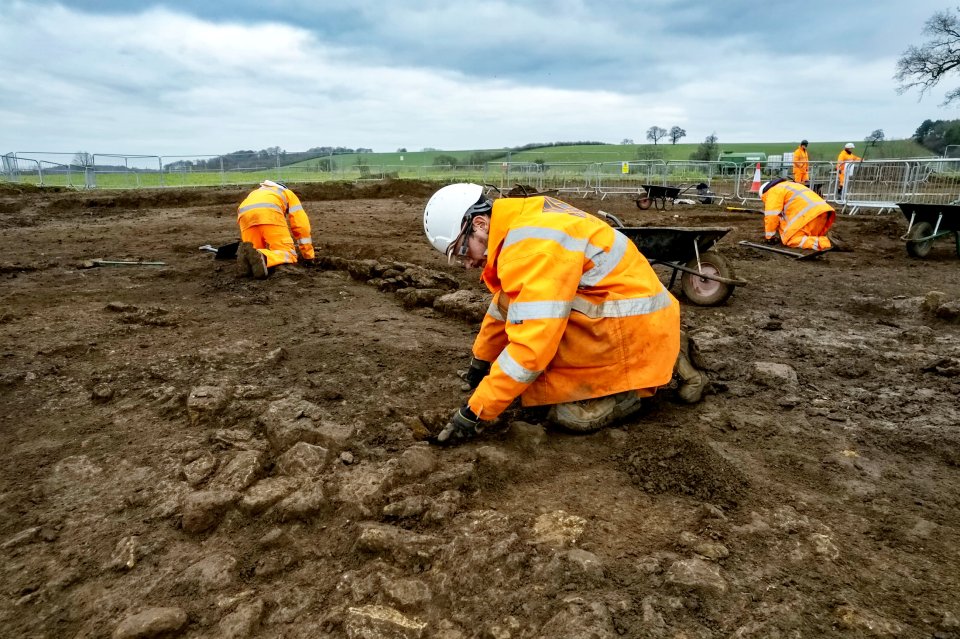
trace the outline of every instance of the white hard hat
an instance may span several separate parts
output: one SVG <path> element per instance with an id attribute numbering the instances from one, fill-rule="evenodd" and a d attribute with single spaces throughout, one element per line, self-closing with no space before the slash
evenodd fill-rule
<path id="1" fill-rule="evenodd" d="M 440 252 L 446 253 L 451 244 L 458 239 L 475 212 L 475 206 L 481 203 L 485 204 L 484 208 L 489 212 L 489 203 L 483 195 L 483 187 L 477 184 L 459 183 L 446 186 L 434 193 L 427 203 L 424 212 L 424 231 L 431 244 Z"/>
<path id="2" fill-rule="evenodd" d="M 759 189 L 758 196 L 762 197 L 763 193 L 766 191 L 770 184 L 770 180 L 762 184 Z"/>
<path id="3" fill-rule="evenodd" d="M 844 147 L 846 149 L 854 149 L 855 147 L 856 146 L 852 143 L 846 143 Z"/>

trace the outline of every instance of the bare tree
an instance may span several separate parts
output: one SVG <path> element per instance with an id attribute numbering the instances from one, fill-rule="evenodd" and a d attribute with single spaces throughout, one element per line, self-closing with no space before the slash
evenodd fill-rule
<path id="1" fill-rule="evenodd" d="M 897 62 L 897 72 L 894 77 L 900 84 L 897 90 L 900 95 L 913 88 L 919 88 L 921 97 L 936 86 L 944 76 L 956 70 L 960 63 L 960 10 L 951 10 L 937 11 L 925 24 L 923 32 L 930 39 L 918 47 L 910 45 Z M 960 98 L 960 88 L 954 88 L 946 93 L 943 105 L 947 105 Z"/>
<path id="2" fill-rule="evenodd" d="M 664 138 L 668 134 L 667 130 L 662 128 L 658 126 L 652 126 L 647 130 L 646 134 L 646 138 L 651 141 L 656 145 L 660 139 Z"/>
<path id="3" fill-rule="evenodd" d="M 672 144 L 676 144 L 681 138 L 686 136 L 687 132 L 682 128 L 678 126 L 673 126 L 670 130 L 668 136 Z"/>
<path id="4" fill-rule="evenodd" d="M 75 166 L 85 167 L 93 165 L 93 157 L 91 153 L 85 152 L 76 152 L 71 163 Z"/>
<path id="5" fill-rule="evenodd" d="M 625 138 L 621 141 L 621 145 L 633 145 L 634 143 L 633 139 L 629 138 Z"/>
<path id="6" fill-rule="evenodd" d="M 865 139 L 866 145 L 867 147 L 876 146 L 885 140 L 885 135 L 882 129 L 877 129 L 870 133 Z"/>

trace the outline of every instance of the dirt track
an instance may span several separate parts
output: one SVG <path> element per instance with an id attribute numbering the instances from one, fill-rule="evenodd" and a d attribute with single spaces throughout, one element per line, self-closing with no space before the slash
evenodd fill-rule
<path id="1" fill-rule="evenodd" d="M 454 372 L 466 364 L 482 292 L 475 275 L 447 265 L 422 236 L 421 212 L 431 185 L 389 184 L 363 189 L 348 186 L 300 188 L 325 269 L 293 270 L 260 282 L 242 279 L 196 247 L 235 238 L 234 210 L 246 189 L 95 194 L 6 190 L 0 193 L 3 365 L 0 375 L 0 554 L 0 634 L 12 637 L 133 637 L 161 631 L 184 637 L 765 637 L 960 637 L 960 262 L 945 241 L 925 261 L 908 258 L 899 239 L 906 225 L 896 215 L 844 217 L 837 229 L 856 249 L 807 263 L 751 252 L 735 242 L 761 236 L 761 218 L 710 206 L 641 213 L 630 200 L 568 199 L 588 212 L 602 208 L 635 225 L 734 227 L 718 246 L 750 284 L 717 309 L 683 305 L 683 317 L 712 367 L 713 391 L 693 408 L 658 397 L 630 422 L 591 436 L 575 436 L 543 428 L 537 414 L 512 410 L 474 444 L 437 451 L 417 438 L 466 399 Z M 89 258 L 164 260 L 165 268 L 76 268 Z M 437 301 L 458 286 L 465 291 L 448 304 Z"/>

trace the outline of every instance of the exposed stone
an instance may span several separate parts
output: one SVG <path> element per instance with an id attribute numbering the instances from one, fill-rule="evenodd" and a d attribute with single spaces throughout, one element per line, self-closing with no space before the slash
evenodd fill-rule
<path id="1" fill-rule="evenodd" d="M 199 485 L 209 478 L 216 469 L 218 464 L 217 458 L 212 454 L 208 452 L 203 452 L 200 456 L 183 466 L 181 472 L 187 483 L 194 487 Z"/>
<path id="2" fill-rule="evenodd" d="M 442 289 L 432 288 L 420 289 L 413 287 L 409 287 L 396 290 L 396 294 L 402 306 L 407 309 L 422 307 L 431 307 L 437 298 L 449 291 Z"/>
<path id="3" fill-rule="evenodd" d="M 432 599 L 432 593 L 428 585 L 419 579 L 407 578 L 409 579 L 387 580 L 383 580 L 382 589 L 389 599 L 402 608 L 419 607 L 429 603 Z"/>
<path id="4" fill-rule="evenodd" d="M 277 459 L 276 464 L 277 473 L 293 477 L 312 477 L 319 474 L 327 463 L 328 450 L 322 447 L 304 442 L 298 442 Z"/>
<path id="5" fill-rule="evenodd" d="M 95 385 L 91 392 L 91 398 L 94 402 L 105 403 L 112 399 L 115 393 L 114 389 L 106 383 L 102 383 Z"/>
<path id="6" fill-rule="evenodd" d="M 262 475 L 263 463 L 263 455 L 257 450 L 244 450 L 239 452 L 223 466 L 210 483 L 211 488 L 236 491 L 243 491 L 254 483 Z"/>
<path id="7" fill-rule="evenodd" d="M 720 574 L 719 567 L 700 559 L 695 558 L 677 561 L 667 570 L 665 578 L 668 583 L 698 592 L 710 594 L 724 594 L 727 589 L 727 582 Z"/>
<path id="8" fill-rule="evenodd" d="M 353 464 L 355 459 L 354 456 L 351 452 L 347 451 L 342 451 L 338 457 L 338 458 L 343 464 L 348 465 Z"/>
<path id="9" fill-rule="evenodd" d="M 464 496 L 459 491 L 451 490 L 443 492 L 438 496 L 429 502 L 427 511 L 423 518 L 424 521 L 432 523 L 439 523 L 451 519 L 459 510 Z"/>
<path id="10" fill-rule="evenodd" d="M 417 479 L 426 476 L 435 470 L 437 463 L 437 456 L 433 449 L 427 445 L 419 444 L 408 448 L 399 456 L 397 466 L 395 472 L 398 477 L 407 480 Z"/>
<path id="11" fill-rule="evenodd" d="M 223 553 L 216 553 L 200 560 L 188 567 L 177 581 L 178 585 L 196 586 L 200 593 L 205 593 L 223 589 L 231 585 L 237 579 L 237 560 L 229 554 Z"/>
<path id="12" fill-rule="evenodd" d="M 541 447 L 547 436 L 545 428 L 541 425 L 537 424 L 532 424 L 522 421 L 515 421 L 510 423 L 507 433 L 507 437 L 508 441 L 521 449 L 529 452 L 536 450 Z"/>
<path id="13" fill-rule="evenodd" d="M 361 518 L 370 518 L 382 511 L 386 493 L 395 474 L 396 460 L 390 460 L 384 463 L 376 465 L 363 464 L 349 467 L 344 474 L 339 491 L 335 497 L 335 501 L 345 514 Z"/>
<path id="14" fill-rule="evenodd" d="M 840 552 L 829 536 L 821 533 L 813 533 L 807 538 L 813 547 L 814 553 L 821 557 L 831 560 L 835 560 L 839 558 Z"/>
<path id="15" fill-rule="evenodd" d="M 613 639 L 619 637 L 614 628 L 610 612 L 603 603 L 597 601 L 588 602 L 579 597 L 570 597 L 564 601 L 565 607 L 550 619 L 540 630 L 537 639 Z"/>
<path id="16" fill-rule="evenodd" d="M 929 291 L 924 297 L 921 306 L 922 310 L 929 312 L 933 312 L 946 301 L 947 297 L 946 293 L 941 291 Z"/>
<path id="17" fill-rule="evenodd" d="M 236 609 L 221 620 L 218 626 L 218 639 L 244 639 L 253 635 L 257 630 L 263 617 L 265 608 L 263 600 L 257 598 L 255 601 L 238 605 Z"/>
<path id="18" fill-rule="evenodd" d="M 797 374 L 794 368 L 786 364 L 771 362 L 754 362 L 752 377 L 753 381 L 763 386 L 782 389 L 786 388 L 791 389 L 796 387 L 798 383 L 798 379 Z"/>
<path id="19" fill-rule="evenodd" d="M 424 630 L 428 624 L 417 619 L 406 616 L 392 608 L 376 605 L 348 608 L 344 625 L 348 639 L 418 639 L 424 636 Z"/>
<path id="20" fill-rule="evenodd" d="M 414 495 L 386 505 L 383 509 L 383 514 L 388 517 L 403 518 L 417 517 L 425 513 L 430 505 L 431 501 L 429 497 L 422 495 Z"/>
<path id="21" fill-rule="evenodd" d="M 179 608 L 169 607 L 163 608 L 151 608 L 126 618 L 121 622 L 112 635 L 114 639 L 149 639 L 181 632 L 189 622 L 186 612 Z"/>
<path id="22" fill-rule="evenodd" d="M 218 525 L 226 511 L 239 500 L 240 496 L 237 492 L 220 490 L 193 492 L 184 498 L 182 526 L 184 531 L 191 533 L 197 533 L 206 531 Z"/>
<path id="23" fill-rule="evenodd" d="M 841 605 L 835 611 L 839 628 L 846 630 L 850 630 L 870 636 L 877 637 L 900 637 L 903 630 L 899 623 L 884 618 L 872 613 L 855 608 L 849 605 Z"/>
<path id="24" fill-rule="evenodd" d="M 504 450 L 495 446 L 481 446 L 476 451 L 476 462 L 478 470 L 482 477 L 488 480 L 494 479 L 503 479 L 510 475 L 516 465 L 514 459 Z"/>
<path id="25" fill-rule="evenodd" d="M 280 521 L 301 520 L 308 520 L 315 516 L 328 507 L 329 502 L 324 493 L 321 483 L 315 482 L 304 486 L 278 503 L 275 508 Z"/>
<path id="26" fill-rule="evenodd" d="M 466 462 L 453 465 L 433 473 L 426 478 L 425 483 L 428 487 L 434 491 L 447 490 L 458 490 L 466 487 L 474 481 L 476 469 L 474 463 L 470 462 Z"/>
<path id="27" fill-rule="evenodd" d="M 439 297 L 434 302 L 433 307 L 445 315 L 461 318 L 473 322 L 481 322 L 490 303 L 490 296 L 466 289 L 462 289 Z"/>
<path id="28" fill-rule="evenodd" d="M 5 541 L 0 548 L 5 549 L 9 549 L 29 544 L 40 539 L 41 527 L 35 526 L 23 530 Z"/>
<path id="29" fill-rule="evenodd" d="M 306 400 L 290 398 L 286 398 L 269 404 L 265 412 L 258 418 L 258 422 L 263 426 L 267 438 L 273 451 L 279 454 L 301 441 L 313 444 L 322 444 L 321 433 L 314 427 L 314 420 L 320 420 L 323 414 L 321 408 Z"/>
<path id="30" fill-rule="evenodd" d="M 128 571 L 135 567 L 136 563 L 143 554 L 143 550 L 139 540 L 139 536 L 125 536 L 119 540 L 107 565 L 107 568 L 118 571 Z"/>
<path id="31" fill-rule="evenodd" d="M 586 520 L 581 517 L 569 514 L 562 510 L 541 514 L 534 522 L 533 531 L 534 540 L 538 543 L 558 547 L 566 547 L 574 545 L 583 533 L 586 525 Z"/>
<path id="32" fill-rule="evenodd" d="M 408 565 L 419 565 L 428 564 L 439 550 L 443 539 L 432 535 L 424 535 L 416 533 L 391 525 L 369 522 L 360 523 L 360 533 L 357 543 L 358 549 L 389 558 L 401 564 Z"/>
<path id="33" fill-rule="evenodd" d="M 239 505 L 240 510 L 248 515 L 257 515 L 263 512 L 289 495 L 299 486 L 299 480 L 287 477 L 270 477 L 261 480 L 248 489 L 242 498 Z"/>
<path id="34" fill-rule="evenodd" d="M 198 386 L 191 389 L 187 399 L 187 413 L 192 425 L 214 421 L 226 405 L 230 398 L 229 389 L 215 386 Z"/>
<path id="35" fill-rule="evenodd" d="M 960 301 L 955 301 L 951 302 L 945 303 L 937 307 L 934 313 L 936 317 L 954 323 L 960 321 Z"/>

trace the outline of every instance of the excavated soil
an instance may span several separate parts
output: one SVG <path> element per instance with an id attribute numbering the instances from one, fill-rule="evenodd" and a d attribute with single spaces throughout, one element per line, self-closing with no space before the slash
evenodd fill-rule
<path id="1" fill-rule="evenodd" d="M 0 194 L 0 334 L 3 340 L 0 379 L 0 635 L 11 637 L 439 637 L 443 638 L 732 637 L 960 637 L 960 261 L 945 241 L 924 261 L 905 255 L 899 214 L 842 217 L 836 229 L 856 250 L 805 262 L 753 251 L 736 242 L 761 237 L 761 216 L 706 205 L 640 212 L 631 200 L 566 198 L 586 211 L 610 211 L 632 225 L 732 227 L 717 248 L 749 283 L 718 308 L 683 303 L 683 319 L 711 369 L 712 389 L 698 405 L 675 404 L 668 388 L 627 422 L 589 436 L 563 433 L 544 425 L 541 412 L 512 408 L 476 441 L 448 450 L 423 441 L 466 397 L 458 378 L 487 300 L 476 275 L 446 264 L 422 237 L 421 210 L 434 184 L 396 182 L 367 185 L 305 186 L 299 190 L 313 223 L 320 267 L 287 269 L 262 282 L 237 278 L 232 265 L 196 248 L 235 240 L 234 210 L 247 188 L 84 193 L 5 187 Z M 81 267 L 95 259 L 161 261 L 165 266 Z"/>

